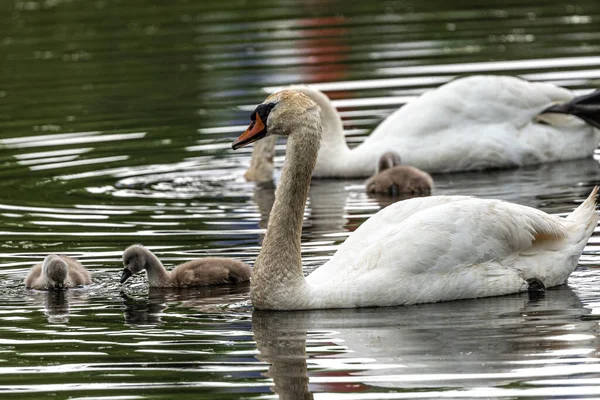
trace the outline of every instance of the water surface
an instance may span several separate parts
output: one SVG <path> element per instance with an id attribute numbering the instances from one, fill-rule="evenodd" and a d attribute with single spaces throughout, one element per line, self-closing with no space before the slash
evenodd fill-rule
<path id="1" fill-rule="evenodd" d="M 504 0 L 489 6 L 473 0 L 455 2 L 255 0 L 208 2 L 18 0 L 0 2 L 0 274 L 0 396 L 7 399 L 69 398 L 84 399 L 200 398 L 213 399 L 266 398 L 381 399 L 448 398 L 596 398 L 600 396 L 597 316 L 600 311 L 599 235 L 593 236 L 567 286 L 552 290 L 539 300 L 523 295 L 407 307 L 286 313 L 252 311 L 247 285 L 187 291 L 150 291 L 141 275 L 122 288 L 118 284 L 121 251 L 133 242 L 149 246 L 169 266 L 208 254 L 233 257 L 252 263 L 259 250 L 274 192 L 274 185 L 253 185 L 242 178 L 250 158 L 250 148 L 233 153 L 229 144 L 248 123 L 249 113 L 271 91 L 291 83 L 312 83 L 329 94 L 341 112 L 349 143 L 356 145 L 389 113 L 420 94 L 463 74 L 504 73 L 560 84 L 582 93 L 600 85 L 600 5 L 594 0 L 563 2 Z M 523 169 L 435 176 L 435 194 L 457 194 L 506 199 L 565 216 L 600 182 L 600 166 L 595 158 Z M 361 180 L 313 181 L 302 237 L 303 264 L 307 273 L 329 259 L 346 236 L 393 199 L 365 195 Z M 30 267 L 52 251 L 76 256 L 94 273 L 94 286 L 53 294 L 25 290 L 21 282 Z M 278 145 L 277 166 L 283 161 L 283 145 Z"/>

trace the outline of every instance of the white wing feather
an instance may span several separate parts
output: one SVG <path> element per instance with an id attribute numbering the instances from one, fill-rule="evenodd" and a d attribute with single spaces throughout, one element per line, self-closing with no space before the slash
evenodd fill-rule
<path id="1" fill-rule="evenodd" d="M 387 208 L 372 217 L 349 237 L 332 259 L 307 277 L 307 283 L 320 292 L 328 292 L 331 299 L 353 301 L 358 305 L 377 305 L 425 302 L 511 293 L 527 289 L 526 279 L 536 276 L 540 269 L 539 263 L 544 263 L 544 257 L 531 257 L 537 247 L 554 243 L 568 241 L 566 226 L 572 223 L 532 208 L 496 200 L 487 200 L 458 196 L 410 199 Z M 335 288 L 344 288 L 344 294 Z"/>

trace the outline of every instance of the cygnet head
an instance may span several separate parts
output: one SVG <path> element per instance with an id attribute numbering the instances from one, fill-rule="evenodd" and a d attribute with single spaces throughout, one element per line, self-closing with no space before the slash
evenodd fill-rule
<path id="1" fill-rule="evenodd" d="M 231 146 L 234 150 L 261 139 L 269 135 L 279 135 L 286 136 L 291 133 L 291 128 L 298 125 L 302 125 L 306 117 L 307 113 L 311 113 L 320 121 L 319 108 L 314 101 L 304 94 L 296 90 L 290 89 L 285 89 L 270 96 L 253 111 L 251 115 L 252 122 L 248 128 Z"/>
<path id="2" fill-rule="evenodd" d="M 44 260 L 42 264 L 42 275 L 45 276 L 48 282 L 48 287 L 51 289 L 63 289 L 65 285 L 67 279 L 68 273 L 68 266 L 66 262 L 60 258 L 60 256 L 53 254 L 47 256 Z"/>
<path id="3" fill-rule="evenodd" d="M 132 245 L 125 250 L 122 257 L 124 268 L 121 277 L 120 282 L 121 284 L 127 281 L 132 275 L 136 274 L 145 269 L 148 262 L 148 255 L 149 251 L 140 245 Z"/>
<path id="4" fill-rule="evenodd" d="M 380 156 L 378 163 L 377 170 L 377 174 L 385 170 L 401 164 L 401 158 L 399 154 L 393 151 L 388 151 Z"/>

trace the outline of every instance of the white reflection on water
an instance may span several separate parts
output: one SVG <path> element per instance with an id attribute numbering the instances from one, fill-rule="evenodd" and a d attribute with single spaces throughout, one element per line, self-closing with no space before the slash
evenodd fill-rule
<path id="1" fill-rule="evenodd" d="M 363 385 L 391 388 L 402 388 L 415 395 L 423 391 L 429 393 L 423 397 L 433 397 L 449 387 L 462 387 L 461 393 L 506 385 L 513 385 L 542 378 L 561 378 L 579 375 L 600 373 L 600 363 L 593 350 L 600 345 L 597 333 L 597 321 L 581 319 L 591 311 L 585 308 L 571 288 L 564 286 L 550 291 L 541 299 L 528 299 L 527 294 L 415 306 L 351 310 L 329 310 L 291 313 L 254 311 L 253 316 L 253 332 L 260 354 L 259 359 L 271 365 L 267 374 L 274 382 L 274 390 L 284 397 L 300 391 L 338 391 L 342 385 L 354 385 L 358 392 Z M 527 396 L 527 388 L 514 390 L 520 395 Z M 529 361 L 525 365 L 514 360 Z M 600 392 L 600 385 L 592 390 Z"/>
<path id="2" fill-rule="evenodd" d="M 88 143 L 111 142 L 144 138 L 147 132 L 135 133 L 113 134 L 102 134 L 102 132 L 81 132 L 79 133 L 59 134 L 53 135 L 31 136 L 19 138 L 4 139 L 0 140 L 0 144 L 8 148 L 20 148 L 41 147 L 80 144 Z"/>

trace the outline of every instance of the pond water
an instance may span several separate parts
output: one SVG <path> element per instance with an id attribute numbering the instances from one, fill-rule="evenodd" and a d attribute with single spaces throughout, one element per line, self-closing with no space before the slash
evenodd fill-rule
<path id="1" fill-rule="evenodd" d="M 523 295 L 407 307 L 285 313 L 252 311 L 247 285 L 186 291 L 149 291 L 143 276 L 134 277 L 123 289 L 119 284 L 121 251 L 133 242 L 149 246 L 169 266 L 208 254 L 233 257 L 252 263 L 259 249 L 274 191 L 273 185 L 253 185 L 242 178 L 252 149 L 231 152 L 230 144 L 248 122 L 249 111 L 275 88 L 292 83 L 314 83 L 330 95 L 342 114 L 350 143 L 359 143 L 382 118 L 409 100 L 462 74 L 505 73 L 555 83 L 583 92 L 600 85 L 600 3 L 596 0 L 562 2 L 505 0 L 486 5 L 475 0 L 449 2 L 298 0 L 151 1 L 147 0 L 17 0 L 0 2 L 0 161 L 0 396 L 4 399 L 68 398 L 72 399 L 271 398 L 300 399 L 527 398 L 600 398 L 600 269 L 600 234 L 593 235 L 568 285 L 548 292 L 543 299 L 532 300 Z M 464 194 L 509 200 L 561 215 L 570 212 L 600 180 L 600 166 L 596 158 L 524 169 L 436 176 L 435 194 Z M 392 200 L 366 196 L 361 180 L 313 181 L 302 239 L 303 264 L 307 273 L 327 260 L 350 232 Z M 50 293 L 25 290 L 21 282 L 30 267 L 52 251 L 73 255 L 92 271 L 95 283 L 87 289 Z M 284 148 L 279 146 L 275 164 L 281 165 Z"/>

